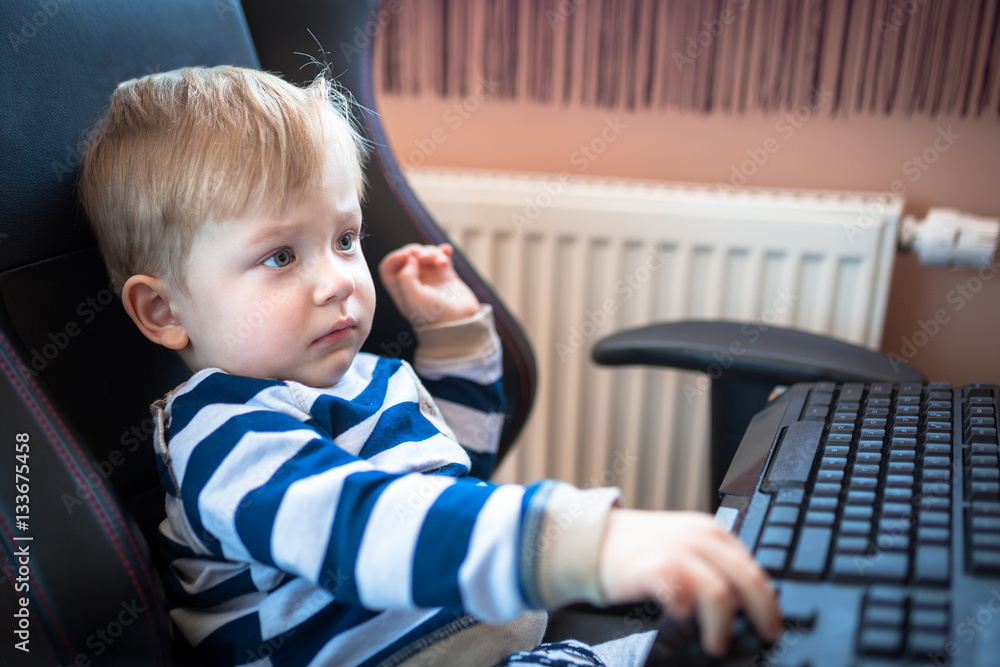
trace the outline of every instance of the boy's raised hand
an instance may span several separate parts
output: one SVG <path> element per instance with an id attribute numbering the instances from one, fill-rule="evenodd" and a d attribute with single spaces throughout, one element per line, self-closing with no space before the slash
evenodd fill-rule
<path id="1" fill-rule="evenodd" d="M 418 330 L 433 325 L 464 319 L 478 312 L 480 305 L 476 296 L 456 273 L 451 260 L 453 249 L 450 244 L 445 243 L 437 246 L 429 245 L 409 244 L 386 255 L 379 264 L 379 271 L 383 284 L 401 313 Z"/>
<path id="2" fill-rule="evenodd" d="M 703 647 L 708 654 L 721 655 L 727 650 L 732 622 L 736 611 L 742 609 L 758 634 L 769 640 L 776 640 L 783 628 L 776 597 L 767 577 L 741 541 L 722 527 L 709 514 L 697 512 L 661 512 L 615 509 L 611 512 L 600 558 L 599 573 L 601 588 L 610 604 L 656 599 L 667 613 L 677 619 L 685 619 L 696 609 Z"/>

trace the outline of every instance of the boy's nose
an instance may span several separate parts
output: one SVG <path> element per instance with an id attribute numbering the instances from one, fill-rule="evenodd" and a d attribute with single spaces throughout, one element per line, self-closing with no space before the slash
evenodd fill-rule
<path id="1" fill-rule="evenodd" d="M 343 260 L 331 254 L 326 254 L 311 271 L 311 276 L 314 288 L 314 300 L 320 305 L 332 299 L 344 299 L 353 292 L 355 288 L 353 274 Z"/>

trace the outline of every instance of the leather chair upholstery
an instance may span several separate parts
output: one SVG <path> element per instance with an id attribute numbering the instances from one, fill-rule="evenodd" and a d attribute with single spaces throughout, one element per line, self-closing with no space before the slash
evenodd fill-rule
<path id="1" fill-rule="evenodd" d="M 149 404 L 191 375 L 177 355 L 146 340 L 128 318 L 110 287 L 92 234 L 77 203 L 74 189 L 79 163 L 78 139 L 121 80 L 190 65 L 233 64 L 284 72 L 290 80 L 310 79 L 317 74 L 296 51 L 320 56 L 308 28 L 326 49 L 332 70 L 366 108 L 375 108 L 369 77 L 370 42 L 348 58 L 340 48 L 377 19 L 376 1 L 247 3 L 246 11 L 234 0 L 6 0 L 0 7 L 1 62 L 4 73 L 0 86 L 0 342 L 0 475 L 4 481 L 0 497 L 1 563 L 0 608 L 6 628 L 22 597 L 27 597 L 29 655 L 15 648 L 9 634 L 0 645 L 0 664 L 172 665 L 171 629 L 155 567 L 155 529 L 164 511 L 152 448 Z M 377 149 L 366 173 L 371 186 L 363 212 L 371 231 L 364 250 L 372 268 L 388 250 L 407 242 L 437 242 L 445 240 L 402 179 L 374 113 L 358 118 Z M 493 304 L 504 349 L 508 414 L 501 439 L 505 452 L 528 416 L 536 382 L 531 351 L 514 319 L 460 255 L 456 267 L 482 300 Z M 412 333 L 377 284 L 380 305 L 367 350 L 409 358 L 413 354 Z M 16 433 L 28 433 L 29 512 L 20 529 L 14 491 Z M 30 556 L 25 582 L 19 579 L 18 550 L 27 545 Z"/>

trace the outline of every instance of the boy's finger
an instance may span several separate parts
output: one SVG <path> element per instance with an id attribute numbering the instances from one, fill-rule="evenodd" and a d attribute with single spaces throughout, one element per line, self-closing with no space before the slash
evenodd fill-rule
<path id="1" fill-rule="evenodd" d="M 707 545 L 700 548 L 700 553 L 719 570 L 737 594 L 748 619 L 760 635 L 772 640 L 776 639 L 783 629 L 781 615 L 774 590 L 771 586 L 766 574 L 754 560 L 748 550 L 738 540 L 733 547 L 723 548 Z"/>
<path id="2" fill-rule="evenodd" d="M 724 654 L 728 648 L 732 624 L 736 610 L 737 600 L 727 581 L 713 566 L 699 558 L 692 558 L 688 564 L 698 598 L 698 619 L 701 631 L 702 646 L 707 653 L 717 656 Z"/>

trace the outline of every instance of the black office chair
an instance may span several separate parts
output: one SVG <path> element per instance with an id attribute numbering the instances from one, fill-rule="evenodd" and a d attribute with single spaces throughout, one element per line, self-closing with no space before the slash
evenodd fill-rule
<path id="1" fill-rule="evenodd" d="M 5 0 L 0 6 L 0 63 L 5 74 L 0 84 L 0 326 L 0 526 L 0 611 L 5 629 L 26 597 L 28 653 L 21 652 L 9 632 L 0 645 L 0 664 L 172 665 L 178 661 L 150 542 L 164 510 L 152 452 L 149 403 L 190 376 L 176 354 L 147 342 L 127 317 L 110 289 L 94 240 L 75 200 L 79 135 L 121 80 L 182 66 L 226 64 L 262 67 L 301 82 L 316 75 L 299 51 L 323 58 L 307 28 L 325 49 L 333 71 L 365 107 L 375 108 L 370 76 L 371 41 L 358 40 L 380 24 L 375 0 L 338 1 L 204 0 L 91 0 L 83 4 L 56 0 Z M 364 249 L 373 266 L 386 251 L 408 242 L 443 242 L 444 236 L 416 200 L 399 173 L 375 114 L 360 114 L 359 120 L 377 149 L 367 171 L 370 187 L 364 213 L 373 232 Z M 456 268 L 482 300 L 493 304 L 504 349 L 504 387 L 508 405 L 500 456 L 509 448 L 527 418 L 536 386 L 532 354 L 516 322 L 459 253 Z M 412 356 L 410 330 L 378 286 L 381 305 L 366 350 Z M 27 479 L 27 494 L 13 493 L 17 465 Z M 19 433 L 29 434 L 27 452 L 15 451 Z M 30 496 L 26 508 L 17 495 Z"/>

